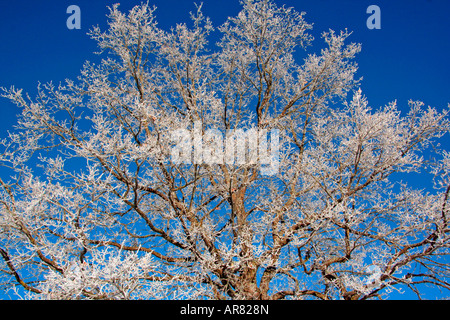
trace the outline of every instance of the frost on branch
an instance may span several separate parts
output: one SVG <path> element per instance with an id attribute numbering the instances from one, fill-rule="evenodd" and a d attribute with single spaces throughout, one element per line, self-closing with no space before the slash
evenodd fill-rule
<path id="1" fill-rule="evenodd" d="M 38 299 L 290 299 L 367 299 L 387 296 L 393 290 L 411 290 L 421 296 L 421 283 L 450 290 L 448 261 L 449 243 L 450 154 L 436 144 L 449 129 L 448 110 L 439 111 L 414 100 L 399 108 L 395 102 L 373 109 L 358 87 L 356 57 L 361 45 L 348 42 L 351 32 L 330 30 L 322 34 L 323 50 L 313 50 L 312 24 L 305 21 L 307 15 L 266 0 L 244 0 L 241 12 L 216 28 L 198 6 L 189 16 L 191 20 L 164 31 L 156 25 L 155 9 L 144 3 L 123 14 L 115 4 L 110 9 L 108 30 L 94 27 L 89 35 L 98 43 L 102 60 L 98 64 L 86 62 L 78 79 L 59 84 L 40 84 L 35 99 L 14 87 L 1 92 L 22 110 L 14 129 L 1 141 L 0 220 L 1 288 L 13 294 Z M 435 189 L 413 188 L 407 177 L 418 174 L 422 182 L 434 182 Z M 278 169 L 268 176 L 262 169 L 276 157 Z M 239 139 L 240 143 L 223 161 L 211 161 L 225 152 Z M 269 143 L 260 132 L 276 132 L 277 144 Z M 190 157 L 186 162 L 173 156 L 181 151 Z M 257 147 L 249 158 L 250 141 Z M 210 42 L 216 31 L 219 35 L 217 44 Z"/>

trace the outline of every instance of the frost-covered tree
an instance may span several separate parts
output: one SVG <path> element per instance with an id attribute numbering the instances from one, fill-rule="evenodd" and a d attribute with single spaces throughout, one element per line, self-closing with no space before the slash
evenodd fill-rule
<path id="1" fill-rule="evenodd" d="M 394 288 L 412 289 L 420 296 L 420 283 L 450 289 L 448 256 L 449 250 L 450 154 L 438 149 L 435 142 L 450 129 L 446 111 L 423 107 L 421 102 L 410 102 L 408 112 L 402 116 L 395 103 L 372 110 L 357 84 L 355 56 L 360 50 L 359 44 L 347 43 L 348 31 L 323 33 L 324 47 L 320 52 L 307 53 L 312 44 L 311 25 L 304 20 L 304 14 L 266 0 L 244 0 L 241 12 L 216 29 L 198 6 L 190 24 L 179 24 L 170 31 L 159 29 L 149 4 L 137 6 L 125 14 L 115 4 L 110 10 L 108 31 L 93 28 L 89 35 L 97 41 L 103 58 L 98 64 L 86 62 L 78 79 L 55 86 L 51 84 L 40 85 L 35 99 L 12 87 L 1 94 L 22 109 L 16 127 L 2 143 L 0 158 L 2 169 L 0 197 L 0 265 L 3 287 L 27 293 L 28 298 L 63 299 L 179 299 L 184 298 L 217 299 L 365 299 L 385 296 Z M 401 180 L 417 172 L 434 181 L 435 190 L 416 190 Z M 249 151 L 252 140 L 257 145 L 256 156 Z M 207 41 L 220 32 L 217 45 Z M 270 139 L 261 133 L 273 133 Z"/>

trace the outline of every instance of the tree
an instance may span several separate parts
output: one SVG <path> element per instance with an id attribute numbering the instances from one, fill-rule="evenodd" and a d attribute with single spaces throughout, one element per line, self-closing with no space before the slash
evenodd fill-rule
<path id="1" fill-rule="evenodd" d="M 215 30 L 199 7 L 191 15 L 192 25 L 180 24 L 168 32 L 157 27 L 153 8 L 141 3 L 124 15 L 115 4 L 110 10 L 108 31 L 93 28 L 90 33 L 106 57 L 97 64 L 86 62 L 77 81 L 40 85 L 35 100 L 13 87 L 2 93 L 23 110 L 14 131 L 2 142 L 1 160 L 0 233 L 1 270 L 4 282 L 12 282 L 12 290 L 23 286 L 29 298 L 64 299 L 146 299 L 150 298 L 275 299 L 293 298 L 360 299 L 383 297 L 394 288 L 410 288 L 420 295 L 420 283 L 449 289 L 449 230 L 450 155 L 434 144 L 449 130 L 448 112 L 424 107 L 422 102 L 409 102 L 409 113 L 402 115 L 394 102 L 373 111 L 359 88 L 354 59 L 361 45 L 347 42 L 349 31 L 322 33 L 325 46 L 319 53 L 307 53 L 313 40 L 303 14 L 265 0 L 244 0 L 242 11 L 217 28 L 222 37 L 215 47 L 207 42 Z M 433 190 L 416 190 L 401 180 L 418 171 L 436 182 Z"/>

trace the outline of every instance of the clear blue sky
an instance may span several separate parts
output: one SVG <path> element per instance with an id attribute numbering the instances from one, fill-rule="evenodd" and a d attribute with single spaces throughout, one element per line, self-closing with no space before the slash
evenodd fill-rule
<path id="1" fill-rule="evenodd" d="M 450 1 L 445 0 L 275 0 L 277 4 L 295 7 L 298 11 L 305 11 L 307 21 L 314 23 L 313 33 L 318 44 L 321 32 L 330 28 L 337 30 L 347 28 L 354 33 L 349 40 L 362 43 L 362 51 L 357 58 L 359 65 L 359 75 L 364 77 L 362 88 L 372 106 L 376 107 L 396 99 L 400 105 L 406 105 L 407 99 L 422 100 L 428 105 L 444 108 L 450 101 L 450 65 L 448 56 L 450 52 Z M 31 93 L 35 92 L 37 81 L 46 82 L 52 80 L 56 83 L 67 78 L 75 78 L 85 60 L 95 59 L 91 53 L 96 50 L 96 44 L 86 34 L 93 24 L 106 28 L 107 6 L 120 1 L 122 10 L 127 10 L 141 1 L 119 0 L 115 1 L 99 0 L 16 0 L 12 1 L 0 0 L 0 86 L 8 87 L 14 85 Z M 167 28 L 188 19 L 188 11 L 195 9 L 193 3 L 200 0 L 153 0 L 149 2 L 158 6 L 156 13 L 160 27 Z M 225 21 L 226 17 L 236 14 L 240 10 L 239 0 L 204 0 L 204 11 L 217 26 Z M 70 4 L 77 4 L 81 10 L 81 30 L 69 30 L 66 26 L 67 15 L 66 10 Z M 366 26 L 367 15 L 366 10 L 370 4 L 377 4 L 381 10 L 381 30 L 369 30 Z M 0 136 L 4 136 L 5 130 L 14 119 L 15 107 L 2 98 L 0 105 L 2 115 Z"/>
<path id="2" fill-rule="evenodd" d="M 319 44 L 321 32 L 330 28 L 337 31 L 346 28 L 353 32 L 350 41 L 362 43 L 362 51 L 358 56 L 359 76 L 363 76 L 362 89 L 374 108 L 394 100 L 406 109 L 408 99 L 421 100 L 427 104 L 441 109 L 450 103 L 450 65 L 449 61 L 450 45 L 450 0 L 274 0 L 279 5 L 293 6 L 296 10 L 307 12 L 306 21 L 314 23 L 313 34 Z M 0 0 L 0 86 L 7 87 L 14 85 L 35 96 L 37 82 L 51 81 L 57 83 L 67 78 L 75 79 L 85 61 L 98 59 L 92 53 L 97 50 L 95 42 L 85 35 L 94 24 L 106 29 L 107 6 L 120 1 L 122 10 L 127 10 L 142 1 L 119 0 L 115 1 L 99 0 Z M 200 0 L 150 0 L 159 8 L 156 12 L 159 27 L 168 28 L 176 23 L 188 20 L 188 12 L 195 9 L 193 3 Z M 228 16 L 235 15 L 240 11 L 239 0 L 203 0 L 205 14 L 211 18 L 215 26 L 223 23 Z M 16 107 L 5 99 L 0 99 L 0 138 L 5 137 L 6 132 L 15 121 Z M 66 21 L 69 16 L 66 12 L 67 7 L 74 4 L 81 8 L 81 30 L 69 30 L 66 26 Z M 369 30 L 366 26 L 366 21 L 369 16 L 366 12 L 367 7 L 374 4 L 381 8 L 381 30 Z M 450 151 L 450 139 L 447 135 L 442 145 Z"/>

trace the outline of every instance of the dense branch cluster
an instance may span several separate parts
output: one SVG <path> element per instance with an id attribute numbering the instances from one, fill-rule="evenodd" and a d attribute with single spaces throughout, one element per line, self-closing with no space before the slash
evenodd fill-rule
<path id="1" fill-rule="evenodd" d="M 410 288 L 420 295 L 420 283 L 450 289 L 448 260 L 450 229 L 449 223 L 450 155 L 432 144 L 449 130 L 448 114 L 411 100 L 407 114 L 402 115 L 394 102 L 373 111 L 359 88 L 354 59 L 361 45 L 347 42 L 349 31 L 323 33 L 324 47 L 320 52 L 307 53 L 312 44 L 311 25 L 304 20 L 304 14 L 265 0 L 244 0 L 242 11 L 216 29 L 199 8 L 191 16 L 191 25 L 179 24 L 168 32 L 157 27 L 154 10 L 145 3 L 124 14 L 115 4 L 110 10 L 108 31 L 93 28 L 89 35 L 97 41 L 103 58 L 98 64 L 86 62 L 78 79 L 56 86 L 51 83 L 39 86 L 37 97 L 33 99 L 14 88 L 4 89 L 2 94 L 22 109 L 16 127 L 2 143 L 0 159 L 2 170 L 0 197 L 0 270 L 3 286 L 31 298 L 60 299 L 286 299 L 365 299 L 383 296 L 396 288 Z M 173 161 L 171 151 L 177 145 L 171 133 L 179 129 L 194 130 L 195 123 L 203 134 L 210 128 L 225 133 L 251 129 L 278 130 L 280 140 L 278 173 L 264 176 L 259 162 L 233 163 L 181 163 Z M 416 190 L 400 179 L 416 171 L 434 178 L 435 190 Z M 217 31 L 222 36 L 215 46 L 207 41 Z"/>

